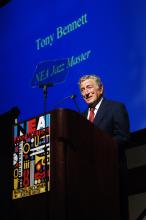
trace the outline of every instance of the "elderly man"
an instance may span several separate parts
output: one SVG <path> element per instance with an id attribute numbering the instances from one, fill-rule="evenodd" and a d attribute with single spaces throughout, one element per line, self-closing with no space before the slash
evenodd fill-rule
<path id="1" fill-rule="evenodd" d="M 104 132 L 108 133 L 116 142 L 118 147 L 119 157 L 119 171 L 120 185 L 121 207 L 121 220 L 128 220 L 128 200 L 127 171 L 127 165 L 125 153 L 125 147 L 129 140 L 129 120 L 128 113 L 124 104 L 116 101 L 106 99 L 103 95 L 104 89 L 103 84 L 99 76 L 94 75 L 85 75 L 80 78 L 79 83 L 81 94 L 88 107 L 84 113 L 82 114 L 96 126 Z"/>

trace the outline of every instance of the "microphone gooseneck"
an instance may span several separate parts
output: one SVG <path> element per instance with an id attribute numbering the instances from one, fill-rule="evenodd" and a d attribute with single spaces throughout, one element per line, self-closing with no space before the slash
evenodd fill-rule
<path id="1" fill-rule="evenodd" d="M 75 99 L 77 96 L 76 94 L 72 94 L 72 95 L 67 96 L 63 98 L 63 99 L 56 103 L 54 107 L 56 107 L 60 104 L 64 102 L 62 101 L 65 101 L 67 99 L 72 99 L 79 113 L 80 113 L 80 110 L 78 105 Z"/>

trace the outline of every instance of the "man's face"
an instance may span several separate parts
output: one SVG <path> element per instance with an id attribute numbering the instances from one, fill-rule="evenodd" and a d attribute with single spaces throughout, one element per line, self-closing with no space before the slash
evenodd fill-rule
<path id="1" fill-rule="evenodd" d="M 99 100 L 102 95 L 103 91 L 103 87 L 99 87 L 98 84 L 97 86 L 93 79 L 88 79 L 82 82 L 81 83 L 80 87 L 81 93 L 83 97 L 83 98 L 88 105 L 92 106 L 96 105 L 96 102 L 97 104 Z"/>

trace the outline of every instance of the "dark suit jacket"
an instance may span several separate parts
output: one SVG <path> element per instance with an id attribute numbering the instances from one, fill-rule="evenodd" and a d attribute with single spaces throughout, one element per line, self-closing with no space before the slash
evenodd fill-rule
<path id="1" fill-rule="evenodd" d="M 103 131 L 109 134 L 117 143 L 119 160 L 119 172 L 120 188 L 121 208 L 121 220 L 128 220 L 128 190 L 128 177 L 127 162 L 124 148 L 125 148 L 129 141 L 129 120 L 128 113 L 124 104 L 122 103 L 117 102 L 109 100 L 108 100 L 104 98 L 102 102 L 94 119 L 94 125 L 96 126 Z M 83 113 L 83 114 L 86 118 L 88 113 L 88 109 Z"/>
<path id="2" fill-rule="evenodd" d="M 104 98 L 100 106 L 93 122 L 98 128 L 107 133 L 115 139 L 118 144 L 124 144 L 128 142 L 129 140 L 129 120 L 128 113 L 124 104 L 122 103 L 117 102 L 109 100 L 108 100 Z M 85 117 L 87 117 L 88 111 L 88 109 L 83 113 Z"/>

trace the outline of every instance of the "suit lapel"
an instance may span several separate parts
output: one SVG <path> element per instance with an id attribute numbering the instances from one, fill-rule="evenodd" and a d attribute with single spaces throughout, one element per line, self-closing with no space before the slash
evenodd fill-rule
<path id="1" fill-rule="evenodd" d="M 105 99 L 104 98 L 98 110 L 94 120 L 94 124 L 96 124 L 97 126 L 101 123 L 100 122 L 104 116 L 106 112 L 107 108 L 106 107 L 107 103 Z"/>
<path id="2" fill-rule="evenodd" d="M 102 119 L 105 115 L 107 110 L 108 101 L 104 98 L 98 110 L 94 120 L 93 122 L 96 126 L 100 125 L 100 123 Z M 83 112 L 83 115 L 87 118 L 88 113 L 88 109 L 87 108 L 85 112 Z"/>

